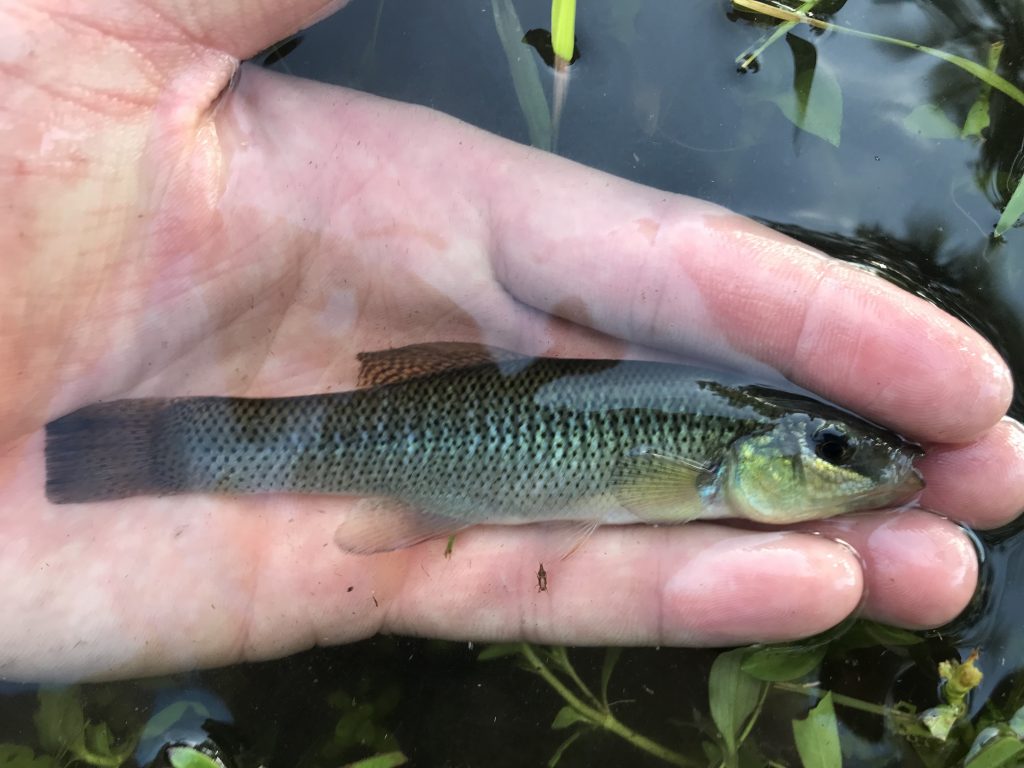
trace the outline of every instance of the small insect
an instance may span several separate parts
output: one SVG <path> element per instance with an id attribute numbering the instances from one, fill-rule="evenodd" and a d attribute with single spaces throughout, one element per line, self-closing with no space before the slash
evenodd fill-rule
<path id="1" fill-rule="evenodd" d="M 547 573 L 542 563 L 540 563 L 537 575 L 537 582 L 538 592 L 543 592 L 547 591 Z"/>

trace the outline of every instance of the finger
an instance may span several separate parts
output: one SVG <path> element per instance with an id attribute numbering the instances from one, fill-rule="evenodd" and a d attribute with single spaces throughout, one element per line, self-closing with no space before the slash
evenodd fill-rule
<path id="1" fill-rule="evenodd" d="M 309 152 L 330 148 L 334 172 L 309 180 L 315 184 L 331 184 L 350 193 L 317 193 L 332 205 L 322 213 L 335 234 L 366 232 L 367 220 L 389 221 L 399 213 L 387 201 L 414 198 L 417 206 L 401 208 L 401 218 L 432 238 L 417 246 L 443 251 L 432 263 L 450 266 L 460 257 L 486 247 L 494 277 L 508 294 L 481 291 L 479 266 L 464 258 L 459 269 L 433 270 L 429 281 L 467 304 L 465 272 L 472 263 L 470 287 L 490 305 L 503 309 L 512 299 L 638 343 L 688 353 L 705 352 L 737 363 L 775 367 L 793 380 L 915 438 L 937 442 L 965 441 L 995 423 L 1007 408 L 1012 387 L 1006 366 L 983 338 L 937 308 L 857 268 L 834 261 L 750 221 L 701 201 L 656 191 L 499 139 L 445 116 L 332 88 L 286 83 L 260 72 L 249 71 L 231 101 L 239 112 L 259 110 L 257 125 L 265 126 L 283 97 L 292 115 L 299 100 L 312 128 L 301 136 Z M 443 194 L 423 183 L 431 174 L 396 176 L 399 168 L 435 169 L 449 181 Z M 322 135 L 315 125 L 338 125 L 347 126 L 340 145 L 336 133 Z M 438 221 L 459 220 L 460 238 L 439 230 Z M 402 261 L 416 262 L 413 250 Z"/>
<path id="2" fill-rule="evenodd" d="M 924 507 L 950 516 L 977 528 L 994 528 L 1008 523 L 1024 510 L 1024 426 L 1011 418 L 1005 418 L 976 441 L 965 445 L 931 447 L 918 463 L 928 483 L 920 501 Z"/>
<path id="3" fill-rule="evenodd" d="M 442 560 L 437 543 L 413 549 L 407 577 L 387 614 L 384 630 L 456 639 L 578 644 L 719 646 L 793 639 L 813 634 L 836 624 L 856 608 L 861 598 L 862 576 L 857 560 L 846 547 L 826 539 L 787 532 L 744 532 L 713 525 L 693 524 L 681 528 L 613 527 L 601 529 L 576 552 L 564 560 L 559 558 L 560 545 L 542 528 L 510 529 L 473 529 L 457 538 L 451 560 Z M 546 572 L 546 590 L 539 590 L 537 573 L 542 563 Z"/>
<path id="4" fill-rule="evenodd" d="M 482 528 L 459 534 L 451 558 L 444 557 L 445 541 L 436 540 L 405 550 L 369 557 L 346 555 L 333 546 L 333 534 L 349 502 L 342 499 L 304 499 L 287 496 L 238 499 L 195 497 L 141 499 L 55 508 L 42 501 L 38 436 L 26 445 L 23 472 L 5 474 L 0 522 L 0 594 L 10 617 L 0 628 L 0 675 L 9 679 L 62 679 L 123 677 L 275 657 L 320 644 L 351 642 L 383 630 L 454 639 L 589 643 L 711 645 L 789 639 L 817 632 L 842 620 L 861 600 L 862 576 L 857 559 L 847 547 L 824 538 L 784 532 L 748 532 L 701 524 L 670 528 L 604 528 L 564 561 L 565 538 L 544 527 Z M 537 571 L 542 562 L 548 574 L 546 591 L 538 591 Z"/>
<path id="5" fill-rule="evenodd" d="M 951 622 L 967 606 L 977 586 L 978 566 L 976 549 L 960 527 L 951 521 L 923 511 L 910 510 L 898 514 L 872 513 L 822 521 L 807 527 L 848 543 L 863 561 L 865 601 L 862 609 L 864 617 L 885 623 L 912 628 L 932 628 Z"/>
<path id="6" fill-rule="evenodd" d="M 975 332 L 932 305 L 860 269 L 833 260 L 753 222 L 706 203 L 642 187 L 555 159 L 529 156 L 524 149 L 521 163 L 486 164 L 495 238 L 495 270 L 503 285 L 520 301 L 549 312 L 583 307 L 598 329 L 639 342 L 686 352 L 703 351 L 736 364 L 766 363 L 797 383 L 915 438 L 943 442 L 968 440 L 996 422 L 1008 406 L 1012 390 L 1009 372 L 992 347 Z"/>

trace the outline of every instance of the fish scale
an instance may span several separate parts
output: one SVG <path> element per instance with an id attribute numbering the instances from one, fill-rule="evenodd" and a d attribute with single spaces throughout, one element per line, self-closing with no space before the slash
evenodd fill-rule
<path id="1" fill-rule="evenodd" d="M 414 509 L 465 523 L 581 519 L 609 522 L 663 522 L 734 513 L 765 517 L 752 500 L 773 493 L 768 478 L 781 476 L 779 466 L 801 466 L 809 492 L 824 498 L 804 503 L 818 517 L 832 493 L 837 500 L 829 514 L 848 508 L 847 496 L 872 492 L 872 488 L 906 485 L 913 449 L 893 435 L 814 399 L 734 382 L 720 374 L 688 366 L 638 361 L 518 359 L 476 363 L 471 356 L 456 367 L 420 373 L 413 362 L 386 360 L 381 372 L 388 383 L 340 393 L 281 398 L 204 397 L 124 400 L 87 406 L 50 423 L 47 429 L 47 494 L 58 503 L 180 493 L 321 493 L 384 497 Z M 813 430 L 833 423 L 859 437 L 864 468 L 832 466 L 815 456 Z M 443 355 L 433 351 L 432 366 L 443 365 Z"/>

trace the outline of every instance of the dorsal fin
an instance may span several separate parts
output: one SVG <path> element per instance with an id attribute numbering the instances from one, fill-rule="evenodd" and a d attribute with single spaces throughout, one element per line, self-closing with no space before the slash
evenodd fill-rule
<path id="1" fill-rule="evenodd" d="M 503 349 L 472 342 L 430 342 L 410 345 L 391 349 L 358 353 L 357 358 L 361 365 L 358 378 L 358 386 L 366 387 L 397 383 L 420 377 L 485 364 L 526 363 L 533 358 Z"/>

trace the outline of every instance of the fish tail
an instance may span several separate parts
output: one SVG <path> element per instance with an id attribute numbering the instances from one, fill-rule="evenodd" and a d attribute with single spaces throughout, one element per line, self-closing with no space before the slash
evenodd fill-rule
<path id="1" fill-rule="evenodd" d="M 46 495 L 51 502 L 59 504 L 87 502 L 116 499 L 143 494 L 158 494 L 172 492 L 166 485 L 166 474 L 157 471 L 156 453 L 168 400 L 136 399 L 114 401 L 86 406 L 46 424 Z"/>

